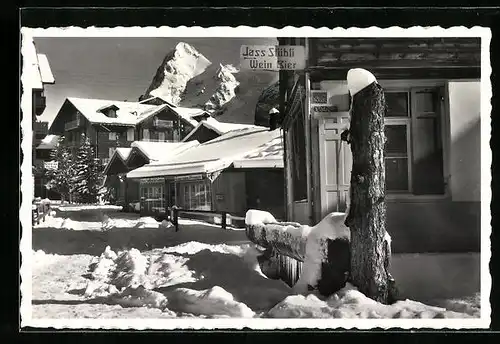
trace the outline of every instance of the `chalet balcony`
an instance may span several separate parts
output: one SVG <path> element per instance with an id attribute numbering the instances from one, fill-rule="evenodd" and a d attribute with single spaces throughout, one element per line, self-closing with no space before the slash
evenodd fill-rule
<path id="1" fill-rule="evenodd" d="M 162 120 L 156 119 L 154 122 L 154 126 L 157 128 L 173 128 L 173 121 L 171 120 Z"/>
<path id="2" fill-rule="evenodd" d="M 66 122 L 64 127 L 65 131 L 67 131 L 75 129 L 79 127 L 81 123 L 79 118 L 75 120 L 71 121 L 67 123 Z"/>
<path id="3" fill-rule="evenodd" d="M 46 107 L 46 97 L 42 95 L 35 95 L 34 99 L 34 103 L 35 111 L 36 116 L 40 116 L 44 111 Z"/>

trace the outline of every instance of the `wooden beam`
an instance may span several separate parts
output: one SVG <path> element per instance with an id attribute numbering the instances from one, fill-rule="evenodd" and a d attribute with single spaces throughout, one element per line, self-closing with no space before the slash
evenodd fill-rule
<path id="1" fill-rule="evenodd" d="M 340 61 L 331 54 L 328 56 L 325 55 L 316 62 L 317 66 L 325 67 L 335 69 L 352 68 L 356 68 L 361 66 L 366 69 L 375 68 L 385 68 L 389 69 L 393 68 L 453 68 L 463 68 L 480 67 L 480 56 L 478 56 L 479 60 L 474 57 L 461 58 L 453 57 L 434 57 L 429 55 L 423 58 L 415 59 L 376 59 L 374 56 L 373 59 L 360 58 Z"/>
<path id="2" fill-rule="evenodd" d="M 399 38 L 397 37 L 381 38 L 366 37 L 368 38 L 320 38 L 316 40 L 319 47 L 322 45 L 349 45 L 372 44 L 395 44 L 406 45 L 417 44 L 426 44 L 430 45 L 437 44 L 455 44 L 469 46 L 475 45 L 480 46 L 481 41 L 481 37 L 431 37 L 433 38 L 425 37 L 409 37 Z"/>
<path id="3" fill-rule="evenodd" d="M 413 46 L 415 47 L 405 46 L 384 46 L 379 43 L 377 45 L 351 46 L 344 47 L 332 45 L 324 45 L 317 48 L 317 54 L 321 56 L 329 52 L 338 54 L 341 53 L 411 53 L 423 53 L 427 54 L 438 53 L 440 54 L 445 53 L 476 53 L 480 55 L 480 46 L 457 46 L 425 47 Z"/>
<path id="4" fill-rule="evenodd" d="M 478 67 L 471 67 L 467 68 L 368 68 L 375 76 L 378 80 L 411 79 L 447 79 L 451 80 L 456 79 L 479 79 L 481 76 L 481 69 Z M 338 68 L 312 67 L 310 71 L 311 78 L 315 83 L 323 80 L 346 80 L 347 73 L 350 68 Z"/>

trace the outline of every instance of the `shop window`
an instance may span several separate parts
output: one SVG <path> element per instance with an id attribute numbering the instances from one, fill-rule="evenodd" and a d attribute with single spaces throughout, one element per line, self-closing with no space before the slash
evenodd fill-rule
<path id="1" fill-rule="evenodd" d="M 424 89 L 416 88 L 405 91 L 386 91 L 387 112 L 385 118 L 385 130 L 387 140 L 385 150 L 386 184 L 387 193 L 408 193 L 417 195 L 444 194 L 443 155 L 441 129 L 440 88 Z"/>
<path id="2" fill-rule="evenodd" d="M 211 210 L 211 191 L 210 184 L 205 181 L 204 182 L 192 183 L 184 183 L 180 184 L 180 188 L 182 193 L 182 199 L 183 201 L 181 205 L 182 208 L 196 210 Z"/>
<path id="3" fill-rule="evenodd" d="M 144 205 L 146 212 L 151 213 L 157 213 L 165 210 L 165 190 L 164 185 L 142 185 L 141 188 L 141 197 L 144 201 Z"/>

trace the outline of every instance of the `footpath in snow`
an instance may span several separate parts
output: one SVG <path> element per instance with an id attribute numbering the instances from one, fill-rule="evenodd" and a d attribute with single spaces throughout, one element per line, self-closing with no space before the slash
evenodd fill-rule
<path id="1" fill-rule="evenodd" d="M 70 222 L 49 216 L 46 222 L 33 230 L 34 253 L 33 258 L 33 299 L 34 315 L 52 318 L 63 317 L 193 317 L 203 318 L 224 317 L 249 318 L 257 317 L 288 318 L 465 318 L 479 317 L 479 295 L 471 295 L 470 299 L 444 300 L 434 306 L 404 299 L 392 305 L 382 305 L 368 298 L 349 285 L 327 299 L 315 293 L 298 294 L 281 281 L 267 278 L 261 271 L 256 257 L 262 252 L 246 239 L 245 232 L 240 230 L 223 230 L 218 226 L 184 220 L 178 233 L 167 223 L 160 223 L 151 218 L 139 218 L 120 213 L 96 222 L 95 230 L 89 230 L 86 223 Z M 420 256 L 406 257 L 407 267 L 410 260 L 417 267 Z M 96 234 L 107 237 L 96 245 Z M 65 237 L 66 245 L 56 238 L 61 236 Z"/>

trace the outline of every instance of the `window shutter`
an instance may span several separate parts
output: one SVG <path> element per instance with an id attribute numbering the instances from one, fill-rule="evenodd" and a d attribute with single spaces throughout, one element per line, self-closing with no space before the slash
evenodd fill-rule
<path id="1" fill-rule="evenodd" d="M 148 139 L 149 141 L 149 129 L 143 129 L 143 140 L 147 141 Z"/>
<path id="2" fill-rule="evenodd" d="M 411 93 L 412 115 L 412 159 L 413 165 L 412 180 L 413 194 L 419 195 L 444 194 L 443 161 L 443 148 L 441 130 L 442 110 L 441 93 L 439 88 L 414 88 Z"/>
<path id="3" fill-rule="evenodd" d="M 134 133 L 134 129 L 132 128 L 131 128 L 127 130 L 127 141 L 134 141 L 135 137 Z"/>

